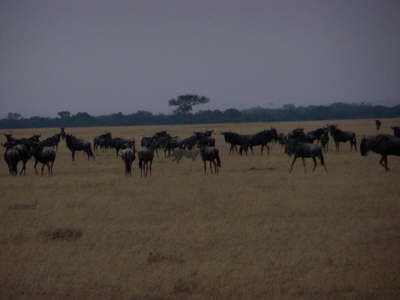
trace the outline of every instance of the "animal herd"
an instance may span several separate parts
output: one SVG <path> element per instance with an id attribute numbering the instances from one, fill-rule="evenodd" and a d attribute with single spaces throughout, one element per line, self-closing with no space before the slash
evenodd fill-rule
<path id="1" fill-rule="evenodd" d="M 204 174 L 207 175 L 207 162 L 211 174 L 218 174 L 221 166 L 220 150 L 216 146 L 216 142 L 212 130 L 197 132 L 188 137 L 171 136 L 167 131 L 160 131 L 151 136 L 143 137 L 140 142 L 141 149 L 136 151 L 135 139 L 126 139 L 112 136 L 110 132 L 95 137 L 92 143 L 68 133 L 61 127 L 61 131 L 46 139 L 40 141 L 40 135 L 36 134 L 29 138 L 16 138 L 9 134 L 5 134 L 6 142 L 2 145 L 5 149 L 4 159 L 8 166 L 10 175 L 25 175 L 27 163 L 33 156 L 35 173 L 39 174 L 36 168 L 40 162 L 42 176 L 46 166 L 49 175 L 53 175 L 53 168 L 57 155 L 58 146 L 61 140 L 65 140 L 65 144 L 71 153 L 72 162 L 75 160 L 75 152 L 82 151 L 86 154 L 88 159 L 95 159 L 95 152 L 102 152 L 115 150 L 116 158 L 121 158 L 125 168 L 125 175 L 132 175 L 133 162 L 137 159 L 141 177 L 151 176 L 153 160 L 163 152 L 164 158 L 170 158 L 178 164 L 183 157 L 195 160 L 199 154 L 203 163 Z M 289 170 L 290 174 L 298 158 L 302 159 L 305 172 L 306 170 L 305 158 L 311 158 L 314 164 L 313 171 L 316 169 L 318 160 L 327 173 L 324 155 L 328 150 L 330 139 L 334 142 L 336 151 L 340 151 L 340 144 L 349 143 L 351 151 L 358 151 L 357 136 L 355 132 L 340 130 L 337 125 L 331 124 L 308 132 L 301 128 L 296 128 L 287 134 L 279 133 L 273 128 L 253 134 L 241 134 L 230 131 L 221 132 L 225 141 L 229 146 L 229 154 L 249 155 L 249 152 L 254 154 L 254 148 L 259 146 L 261 155 L 266 151 L 269 155 L 271 144 L 274 143 L 282 145 L 286 154 L 293 157 Z M 366 156 L 370 150 L 381 155 L 380 164 L 388 171 L 388 155 L 400 156 L 400 127 L 392 127 L 394 135 L 382 134 L 371 137 L 364 137 L 359 145 L 361 155 Z M 375 120 L 376 131 L 380 131 L 381 121 Z M 22 167 L 18 172 L 18 165 L 21 161 Z"/>

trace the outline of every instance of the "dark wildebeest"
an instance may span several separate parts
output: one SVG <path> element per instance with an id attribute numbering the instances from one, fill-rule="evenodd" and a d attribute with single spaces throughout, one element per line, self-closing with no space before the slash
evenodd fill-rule
<path id="1" fill-rule="evenodd" d="M 132 165 L 135 159 L 135 149 L 133 148 L 127 148 L 122 150 L 120 155 L 125 165 L 125 174 L 128 175 L 132 175 Z"/>
<path id="2" fill-rule="evenodd" d="M 93 157 L 94 159 L 94 155 L 92 149 L 91 143 L 85 140 L 76 138 L 75 136 L 68 134 L 65 135 L 66 142 L 67 148 L 71 151 L 72 155 L 72 161 L 76 160 L 75 159 L 75 152 L 78 151 L 83 151 L 87 154 L 88 158 Z"/>
<path id="3" fill-rule="evenodd" d="M 230 144 L 230 148 L 229 153 L 230 154 L 235 151 L 238 152 L 237 147 L 235 147 L 240 145 L 240 135 L 236 133 L 228 131 L 229 132 L 221 132 L 221 133 L 224 137 L 224 139 L 226 143 Z"/>
<path id="4" fill-rule="evenodd" d="M 56 151 L 53 146 L 48 146 L 42 142 L 38 144 L 37 144 L 32 147 L 32 152 L 34 159 L 35 157 L 34 169 L 36 174 L 38 174 L 36 167 L 38 163 L 41 163 L 42 165 L 41 171 L 41 175 L 43 175 L 44 167 L 47 166 L 49 175 L 53 175 L 53 167 L 56 156 Z"/>
<path id="5" fill-rule="evenodd" d="M 356 136 L 355 132 L 343 131 L 337 128 L 337 125 L 329 125 L 329 129 L 332 137 L 333 137 L 336 147 L 336 151 L 338 152 L 339 151 L 339 147 L 341 142 L 350 142 L 350 149 L 352 152 L 353 148 L 357 151 L 357 143 Z"/>
<path id="6" fill-rule="evenodd" d="M 134 148 L 135 146 L 135 139 L 129 140 L 121 138 L 113 138 L 111 142 L 112 147 L 116 150 L 116 157 L 118 160 L 119 152 L 120 150 L 130 148 Z"/>
<path id="7" fill-rule="evenodd" d="M 256 146 L 261 146 L 261 156 L 263 153 L 264 148 L 267 148 L 267 152 L 269 155 L 270 149 L 268 145 L 268 143 L 272 142 L 272 141 L 277 139 L 278 135 L 276 129 L 273 128 L 269 130 L 264 130 L 256 134 L 250 136 L 250 149 L 253 154 L 253 147 Z"/>
<path id="8" fill-rule="evenodd" d="M 381 127 L 382 124 L 380 120 L 375 120 L 375 122 L 376 130 L 379 131 Z"/>
<path id="9" fill-rule="evenodd" d="M 219 173 L 219 167 L 221 167 L 221 161 L 219 155 L 219 151 L 217 148 L 213 147 L 205 146 L 201 146 L 200 151 L 201 156 L 204 166 L 204 175 L 206 175 L 206 171 L 207 167 L 206 166 L 206 162 L 209 161 L 210 168 L 211 172 L 211 175 L 213 172 L 213 165 L 214 167 L 214 173 L 217 174 Z"/>
<path id="10" fill-rule="evenodd" d="M 41 145 L 49 147 L 55 147 L 57 151 L 59 143 L 61 138 L 61 134 L 56 134 L 40 142 Z"/>
<path id="11" fill-rule="evenodd" d="M 18 139 L 13 137 L 12 134 L 4 134 L 4 135 L 6 138 L 7 142 L 15 144 L 22 144 L 26 145 L 30 147 L 31 146 L 35 143 L 38 143 L 41 135 L 33 135 L 32 137 L 28 138 L 22 138 Z"/>
<path id="12" fill-rule="evenodd" d="M 150 147 L 148 148 L 143 148 L 142 150 L 138 151 L 139 167 L 141 172 L 141 176 L 147 177 L 148 171 L 150 172 L 150 176 L 151 176 L 152 170 L 152 162 L 154 158 L 154 148 Z"/>
<path id="13" fill-rule="evenodd" d="M 208 131 L 204 132 L 194 132 L 197 140 L 197 144 L 199 148 L 205 146 L 211 147 L 215 147 L 215 139 L 211 137 L 211 135 L 213 131 Z"/>
<path id="14" fill-rule="evenodd" d="M 93 145 L 94 151 L 97 151 L 98 148 L 103 151 L 112 147 L 112 139 L 113 141 L 112 134 L 109 132 L 106 133 L 101 135 L 94 138 Z"/>
<path id="15" fill-rule="evenodd" d="M 289 156 L 294 155 L 294 158 L 291 165 L 289 172 L 290 173 L 292 172 L 294 164 L 298 157 L 301 157 L 303 162 L 304 172 L 306 172 L 305 158 L 312 158 L 314 163 L 313 172 L 315 171 L 317 164 L 316 157 L 318 157 L 322 165 L 327 173 L 327 168 L 326 168 L 323 154 L 321 146 L 316 144 L 299 142 L 295 140 L 289 140 L 286 144 L 285 151 Z"/>
<path id="16" fill-rule="evenodd" d="M 19 175 L 26 174 L 26 165 L 27 161 L 31 158 L 31 150 L 29 145 L 23 144 L 17 144 L 13 142 L 7 142 L 3 145 L 6 149 L 6 150 L 4 154 L 4 159 L 8 166 L 10 175 L 17 175 L 18 173 L 17 164 L 18 166 L 19 161 L 22 161 L 23 165 L 23 167 L 22 167 Z"/>
<path id="17" fill-rule="evenodd" d="M 395 127 L 391 127 L 394 133 L 394 136 L 399 137 L 400 137 L 400 127 L 399 127 L 393 126 Z"/>
<path id="18" fill-rule="evenodd" d="M 318 141 L 320 141 L 323 135 L 327 134 L 329 132 L 328 128 L 324 127 L 326 128 L 318 128 L 307 133 L 307 136 L 311 139 L 313 137 Z"/>
<path id="19" fill-rule="evenodd" d="M 179 146 L 182 149 L 192 150 L 195 145 L 197 144 L 197 139 L 194 135 L 187 138 L 181 140 Z"/>
<path id="20" fill-rule="evenodd" d="M 389 170 L 388 166 L 388 162 L 387 155 L 393 155 L 400 156 L 400 138 L 390 135 L 379 135 L 375 137 L 363 138 L 360 145 L 360 151 L 362 156 L 366 156 L 370 150 L 381 155 L 381 158 L 379 162 L 385 169 L 387 171 Z"/>

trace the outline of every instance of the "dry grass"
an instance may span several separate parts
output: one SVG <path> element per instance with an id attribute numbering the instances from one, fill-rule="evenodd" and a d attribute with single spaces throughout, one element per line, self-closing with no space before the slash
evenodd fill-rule
<path id="1" fill-rule="evenodd" d="M 288 174 L 290 160 L 278 145 L 274 145 L 270 156 L 256 154 L 245 157 L 230 155 L 221 135 L 217 135 L 217 143 L 222 153 L 222 168 L 219 176 L 204 176 L 200 161 L 182 160 L 179 165 L 159 157 L 153 165 L 153 177 L 139 178 L 136 160 L 133 177 L 125 177 L 123 163 L 112 153 L 99 153 L 93 162 L 80 153 L 72 163 L 70 155 L 62 142 L 54 168 L 54 176 L 35 176 L 30 161 L 26 177 L 10 177 L 3 160 L 0 165 L 0 299 L 291 299 L 400 299 L 400 158 L 390 157 L 391 172 L 386 172 L 378 163 L 379 156 L 361 157 L 359 153 L 351 153 L 347 144 L 340 153 L 329 152 L 326 158 L 329 174 L 317 167 L 317 172 L 304 174 L 299 161 L 292 175 Z M 235 130 L 245 133 L 252 133 L 271 126 L 285 132 L 300 125 L 310 130 L 327 122 L 265 124 L 261 123 L 163 127 L 175 135 L 188 136 L 196 129 Z M 161 127 L 143 127 L 89 128 L 66 129 L 80 137 L 89 139 L 108 130 L 115 136 L 140 139 L 142 135 L 150 135 Z M 337 121 L 342 129 L 355 130 L 359 136 L 375 134 L 373 120 Z M 15 136 L 26 136 L 39 131 L 45 136 L 55 133 L 56 129 L 14 131 Z M 383 120 L 382 132 L 391 133 L 389 125 L 400 125 L 400 120 Z"/>

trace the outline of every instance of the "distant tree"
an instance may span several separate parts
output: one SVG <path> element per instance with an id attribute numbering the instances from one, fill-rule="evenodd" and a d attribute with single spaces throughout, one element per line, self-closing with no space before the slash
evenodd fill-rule
<path id="1" fill-rule="evenodd" d="M 193 108 L 194 105 L 209 103 L 210 99 L 206 97 L 192 94 L 187 94 L 185 95 L 181 95 L 174 99 L 169 100 L 169 105 L 172 106 L 177 106 L 177 109 L 173 111 L 176 114 L 187 114 L 191 112 Z"/>
<path id="2" fill-rule="evenodd" d="M 71 117 L 71 113 L 68 111 L 61 111 L 57 113 L 60 118 L 64 120 L 66 120 L 70 118 Z"/>
<path id="3" fill-rule="evenodd" d="M 19 120 L 21 118 L 21 114 L 17 113 L 15 113 L 9 112 L 7 116 L 7 119 L 10 120 Z"/>

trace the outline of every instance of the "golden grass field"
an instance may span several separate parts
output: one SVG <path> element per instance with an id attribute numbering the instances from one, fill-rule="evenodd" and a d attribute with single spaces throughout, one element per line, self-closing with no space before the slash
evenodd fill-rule
<path id="1" fill-rule="evenodd" d="M 53 177 L 34 175 L 33 162 L 29 162 L 26 176 L 11 177 L 2 158 L 0 166 L 0 299 L 259 299 L 400 299 L 400 157 L 389 157 L 390 173 L 378 165 L 379 156 L 372 153 L 366 157 L 349 150 L 349 145 L 343 145 L 341 153 L 335 153 L 331 140 L 330 151 L 325 157 L 329 173 L 318 167 L 315 173 L 311 173 L 312 161 L 308 160 L 308 173 L 304 174 L 301 160 L 297 161 L 293 174 L 288 173 L 291 158 L 284 155 L 281 145 L 273 145 L 270 155 L 260 156 L 258 147 L 255 154 L 247 156 L 229 155 L 221 134 L 216 134 L 217 146 L 221 152 L 222 167 L 219 176 L 204 176 L 201 161 L 182 160 L 178 165 L 160 156 L 153 164 L 153 177 L 140 178 L 135 160 L 133 177 L 125 176 L 122 160 L 115 160 L 115 152 L 99 153 L 95 160 L 89 160 L 80 152 L 73 163 L 63 140 L 57 154 Z M 233 130 L 243 133 L 253 133 L 272 126 L 285 133 L 300 126 L 310 130 L 325 124 L 318 122 L 231 124 L 184 126 L 147 126 L 103 128 L 66 128 L 67 132 L 92 141 L 95 136 L 111 130 L 113 137 L 140 138 L 165 128 L 171 135 L 188 136 L 195 130 L 214 129 L 216 133 L 224 130 Z M 359 142 L 363 135 L 376 134 L 373 120 L 335 121 L 341 129 L 356 131 Z M 27 137 L 39 131 L 43 138 L 57 133 L 58 129 L 12 130 L 16 137 Z M 384 119 L 381 133 L 392 133 L 389 126 L 400 125 L 400 119 Z"/>

